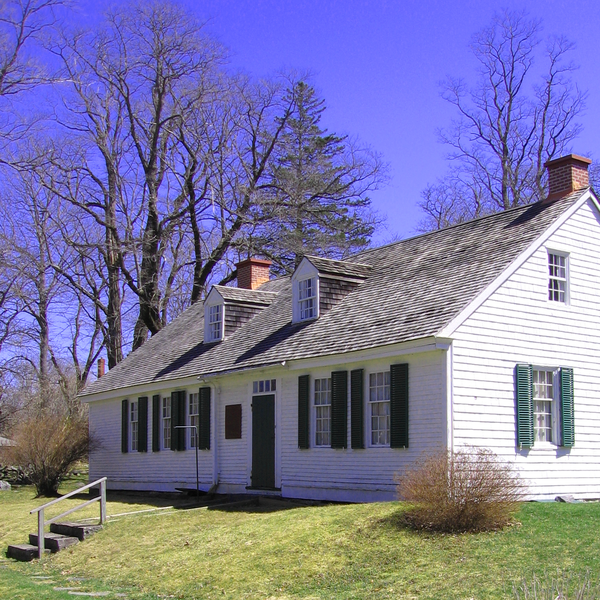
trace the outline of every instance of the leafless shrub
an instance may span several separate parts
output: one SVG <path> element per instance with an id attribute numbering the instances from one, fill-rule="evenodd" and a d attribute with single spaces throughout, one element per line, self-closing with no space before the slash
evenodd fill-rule
<path id="1" fill-rule="evenodd" d="M 592 581 L 589 572 L 582 575 L 572 575 L 558 572 L 556 576 L 545 575 L 542 579 L 535 575 L 529 580 L 525 579 L 519 584 L 513 586 L 513 599 L 518 600 L 600 600 L 600 583 Z"/>
<path id="2" fill-rule="evenodd" d="M 36 487 L 38 496 L 49 496 L 56 495 L 60 483 L 76 462 L 87 457 L 90 446 L 94 444 L 89 434 L 87 416 L 78 412 L 70 415 L 49 411 L 39 412 L 31 414 L 19 422 L 11 432 L 14 445 L 3 449 L 3 462 L 22 469 Z"/>
<path id="3" fill-rule="evenodd" d="M 415 528 L 444 532 L 473 532 L 499 529 L 508 524 L 518 508 L 523 492 L 523 484 L 511 465 L 503 462 L 490 450 L 479 448 L 466 448 L 455 451 L 442 450 L 424 455 L 411 470 L 397 475 L 399 498 L 413 504 L 405 515 L 407 522 Z"/>

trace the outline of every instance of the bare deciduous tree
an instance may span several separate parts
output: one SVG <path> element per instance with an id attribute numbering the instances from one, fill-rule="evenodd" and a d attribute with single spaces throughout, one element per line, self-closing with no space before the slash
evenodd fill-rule
<path id="1" fill-rule="evenodd" d="M 479 64 L 477 84 L 470 88 L 463 79 L 450 78 L 444 83 L 442 97 L 457 108 L 458 117 L 449 128 L 440 132 L 441 141 L 453 148 L 449 156 L 453 164 L 451 174 L 426 190 L 420 205 L 427 216 L 421 227 L 428 229 L 437 225 L 457 222 L 464 218 L 508 209 L 540 199 L 545 195 L 544 163 L 563 152 L 581 130 L 576 119 L 584 107 L 585 95 L 572 81 L 575 65 L 568 59 L 574 44 L 562 37 L 551 37 L 541 42 L 541 22 L 529 18 L 526 13 L 504 10 L 493 18 L 491 25 L 473 36 L 471 48 Z M 544 68 L 538 72 L 535 60 L 542 53 Z M 457 195 L 463 200 L 455 204 Z"/>
<path id="2" fill-rule="evenodd" d="M 45 80 L 45 68 L 30 50 L 30 46 L 39 40 L 41 33 L 53 22 L 51 12 L 54 7 L 63 4 L 62 0 L 0 0 L 0 96 L 13 95 L 31 88 Z"/>

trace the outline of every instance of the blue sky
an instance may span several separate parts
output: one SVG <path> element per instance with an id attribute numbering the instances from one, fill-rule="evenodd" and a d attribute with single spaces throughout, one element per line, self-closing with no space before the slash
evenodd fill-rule
<path id="1" fill-rule="evenodd" d="M 598 34 L 600 27 L 600 1 L 529 0 L 498 2 L 479 0 L 442 1 L 434 0 L 296 0 L 206 0 L 200 3 L 189 0 L 181 3 L 207 24 L 207 30 L 230 49 L 233 66 L 258 76 L 271 74 L 281 69 L 309 70 L 313 75 L 312 82 L 325 99 L 328 108 L 322 120 L 331 132 L 351 134 L 381 153 L 390 167 L 391 181 L 386 187 L 372 194 L 373 206 L 387 217 L 387 230 L 378 234 L 376 242 L 386 241 L 394 236 L 406 237 L 415 233 L 420 214 L 416 205 L 422 189 L 446 172 L 445 147 L 437 142 L 436 129 L 449 123 L 454 111 L 439 97 L 439 83 L 446 75 L 473 76 L 476 64 L 467 47 L 472 34 L 488 24 L 498 8 L 526 9 L 531 16 L 544 20 L 544 34 L 563 34 L 577 44 L 573 58 L 580 66 L 575 81 L 589 92 L 588 109 L 581 119 L 585 131 L 571 148 L 578 154 L 600 153 L 596 139 L 599 131 L 600 77 Z M 75 0 L 75 10 L 92 22 L 110 2 Z"/>

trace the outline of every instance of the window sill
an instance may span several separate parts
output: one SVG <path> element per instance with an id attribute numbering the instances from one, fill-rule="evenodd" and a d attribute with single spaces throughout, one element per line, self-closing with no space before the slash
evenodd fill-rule
<path id="1" fill-rule="evenodd" d="M 552 442 L 536 442 L 531 448 L 531 450 L 552 450 L 552 451 L 556 450 L 559 446 Z"/>

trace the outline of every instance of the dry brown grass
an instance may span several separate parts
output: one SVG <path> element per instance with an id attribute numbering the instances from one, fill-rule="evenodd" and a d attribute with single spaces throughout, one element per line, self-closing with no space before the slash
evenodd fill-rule
<path id="1" fill-rule="evenodd" d="M 512 466 L 503 462 L 491 451 L 479 448 L 467 448 L 455 451 L 440 450 L 423 456 L 412 470 L 397 475 L 399 498 L 413 504 L 404 517 L 408 523 L 415 528 L 444 532 L 474 532 L 500 529 L 509 523 L 517 510 L 523 494 L 522 482 Z"/>

